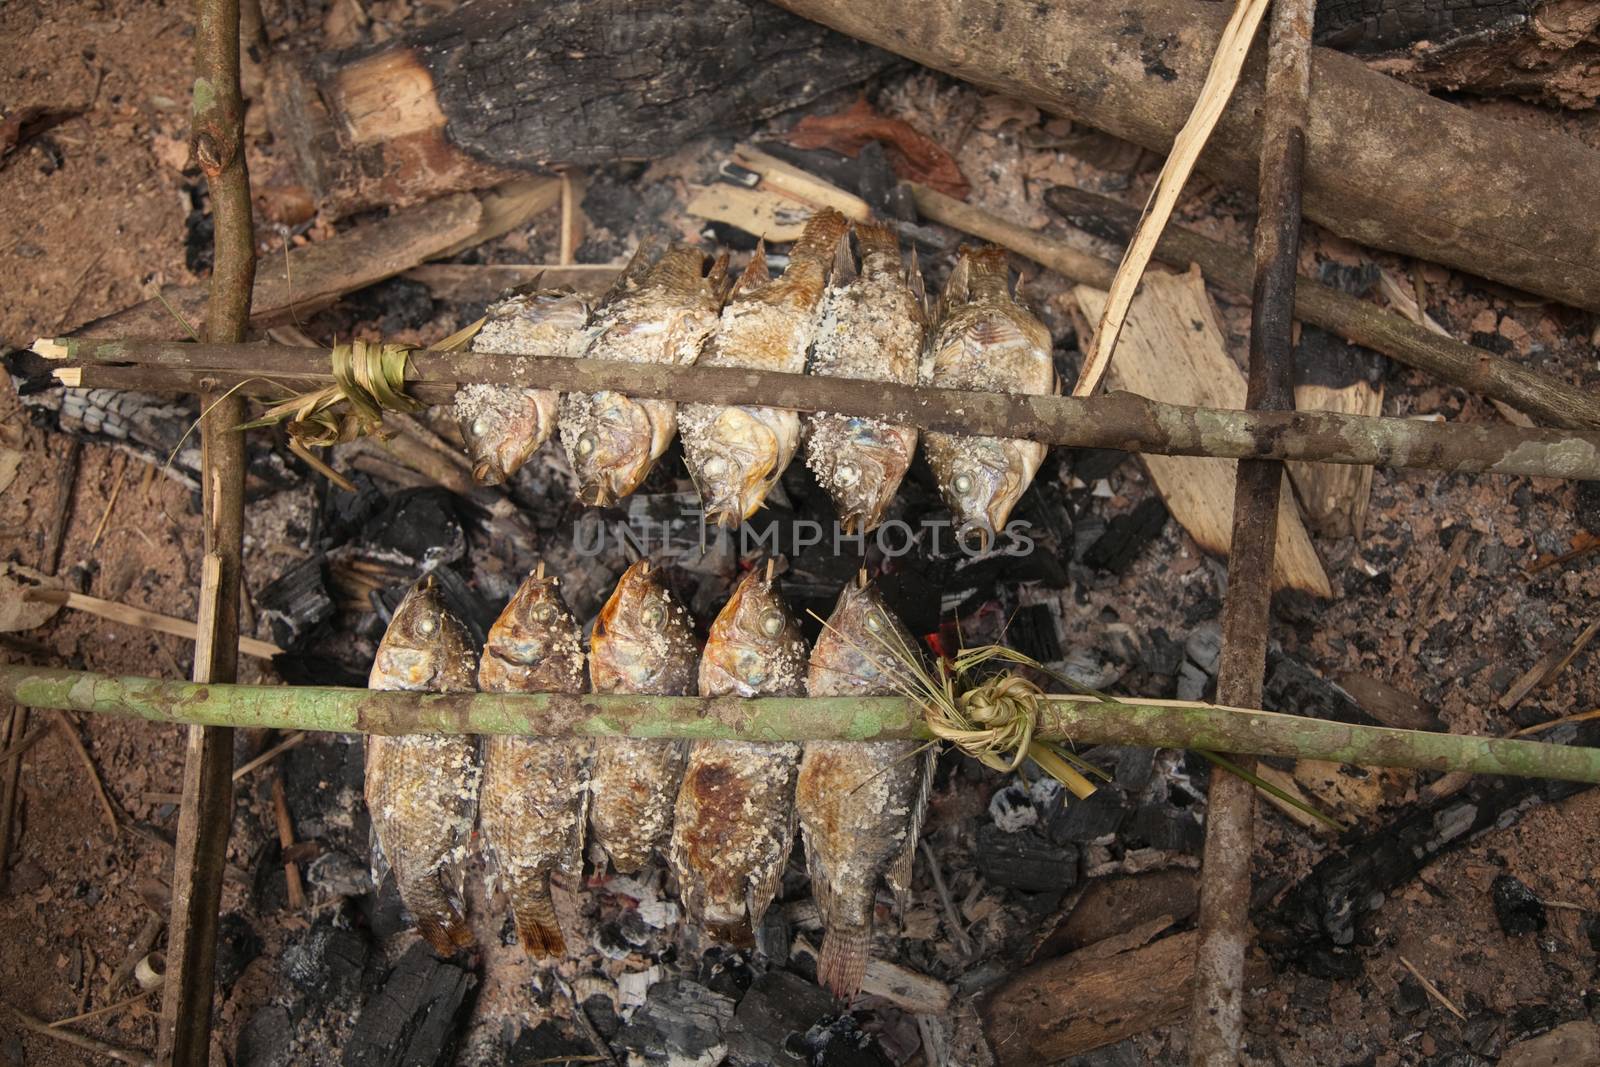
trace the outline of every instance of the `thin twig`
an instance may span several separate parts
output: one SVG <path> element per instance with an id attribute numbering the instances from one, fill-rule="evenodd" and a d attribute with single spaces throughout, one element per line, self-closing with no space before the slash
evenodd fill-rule
<path id="1" fill-rule="evenodd" d="M 19 757 L 50 732 L 49 728 L 45 727 L 33 731 L 20 741 L 0 753 L 0 766 Z"/>
<path id="2" fill-rule="evenodd" d="M 42 588 L 32 588 L 24 592 L 25 601 L 56 604 L 123 624 L 173 635 L 192 641 L 197 640 L 197 624 L 125 604 L 66 590 Z M 281 654 L 282 650 L 268 642 L 253 638 L 240 638 L 239 643 L 240 652 L 259 658 L 269 658 Z"/>
<path id="3" fill-rule="evenodd" d="M 34 1032 L 61 1042 L 137 1067 L 154 1067 L 156 1060 L 145 1054 L 126 1050 L 87 1036 L 61 1029 L 54 1029 L 48 1024 L 10 1005 L 5 1006 L 22 1026 Z"/>
<path id="4" fill-rule="evenodd" d="M 1401 955 L 1399 961 L 1411 975 L 1417 979 L 1427 993 L 1435 999 L 1444 1007 L 1463 1022 L 1467 1021 L 1467 1016 L 1433 983 L 1420 972 L 1405 956 Z"/>
<path id="5" fill-rule="evenodd" d="M 936 891 L 946 918 L 946 922 L 961 954 L 970 960 L 974 951 L 974 947 L 965 929 L 955 908 L 942 874 L 940 863 L 929 847 L 927 841 L 923 839 L 918 846 L 929 867 Z"/>
<path id="6" fill-rule="evenodd" d="M 55 720 L 89 774 L 93 786 L 101 808 L 106 818 L 113 840 L 118 835 L 121 825 L 118 810 L 109 797 L 99 773 L 79 734 L 76 722 L 64 711 L 57 710 Z"/>
<path id="7" fill-rule="evenodd" d="M 22 760 L 10 761 L 0 768 L 0 889 L 5 889 L 11 849 L 14 842 L 14 826 Z M 25 706 L 17 706 L 10 709 L 6 717 L 4 730 L 0 732 L 0 739 L 8 743 L 19 740 L 25 733 L 30 710 Z"/>
<path id="8" fill-rule="evenodd" d="M 278 743 L 233 771 L 233 781 L 236 783 L 276 758 L 284 752 L 300 744 L 308 735 L 303 731 L 295 731 Z"/>
<path id="9" fill-rule="evenodd" d="M 60 475 L 50 517 L 46 524 L 46 546 L 40 569 L 43 573 L 54 575 L 58 572 L 60 556 L 70 519 L 82 448 L 81 442 L 74 438 L 69 440 Z"/>
<path id="10" fill-rule="evenodd" d="M 295 843 L 292 821 L 287 808 L 287 803 L 281 775 L 274 775 L 272 783 L 272 800 L 277 835 L 285 858 L 283 862 L 286 877 L 288 906 L 293 911 L 299 912 L 305 909 L 306 902 L 298 864 L 293 859 L 288 858 Z"/>
<path id="11" fill-rule="evenodd" d="M 113 511 L 125 480 L 127 464 L 127 452 L 120 453 L 121 462 L 118 468 L 116 480 L 93 534 L 87 550 L 91 556 L 98 545 L 104 533 L 106 526 Z"/>
<path id="12" fill-rule="evenodd" d="M 84 1020 L 101 1016 L 131 1005 L 147 998 L 158 986 L 94 1010 L 79 1013 L 70 1017 L 54 1021 L 47 1024 L 49 1028 L 55 1029 Z"/>

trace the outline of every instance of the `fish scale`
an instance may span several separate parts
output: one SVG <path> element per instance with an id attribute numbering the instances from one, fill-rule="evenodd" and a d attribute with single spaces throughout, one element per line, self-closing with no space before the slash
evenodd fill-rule
<path id="1" fill-rule="evenodd" d="M 699 650 L 691 617 L 663 585 L 660 572 L 645 559 L 630 565 L 599 614 L 591 639 L 590 671 L 595 692 L 671 696 L 691 695 L 694 691 Z M 683 741 L 609 738 L 598 740 L 591 777 L 590 838 L 604 849 L 617 873 L 631 874 L 643 869 L 654 852 L 665 845 L 671 830 L 673 809 L 685 765 L 688 747 Z"/>
<path id="2" fill-rule="evenodd" d="M 1005 249 L 990 246 L 963 250 L 942 302 L 944 308 L 921 376 L 923 384 L 945 388 L 1023 394 L 1049 395 L 1057 391 L 1049 330 L 1012 298 Z M 1020 439 L 929 432 L 924 435 L 925 449 L 943 498 L 954 514 L 959 536 L 966 542 L 976 535 L 982 548 L 987 548 L 1006 525 L 1012 510 L 1036 474 L 1047 453 L 1045 444 Z"/>
<path id="3" fill-rule="evenodd" d="M 381 855 L 394 874 L 399 894 L 423 937 L 443 956 L 475 943 L 463 917 L 462 866 L 473 827 L 479 784 L 476 737 L 466 735 L 367 736 L 364 792 Z M 412 588 L 396 610 L 376 653 L 368 688 L 430 692 L 471 692 L 474 688 L 475 659 L 468 631 L 445 607 L 434 578 L 428 574 Z"/>
<path id="4" fill-rule="evenodd" d="M 715 939 L 743 945 L 753 942 L 753 932 L 775 896 L 795 833 L 794 782 L 801 751 L 799 744 L 696 741 L 693 746 L 675 808 L 670 859 L 687 915 Z M 740 582 L 712 626 L 700 667 L 699 689 L 702 696 L 795 696 L 803 694 L 806 647 L 797 622 L 773 589 L 770 563 L 765 571 L 752 571 Z"/>
<path id="5" fill-rule="evenodd" d="M 769 278 L 763 245 L 757 249 L 700 356 L 700 365 L 802 373 L 817 326 L 817 310 L 827 284 L 830 262 L 850 223 L 830 208 L 813 215 L 790 250 L 788 265 L 780 278 Z M 758 510 L 798 448 L 800 420 L 796 411 L 761 406 L 685 404 L 678 415 L 686 464 L 700 493 L 706 516 L 721 525 L 734 527 Z"/>
<path id="6" fill-rule="evenodd" d="M 921 278 L 915 266 L 905 269 L 894 232 L 883 226 L 857 224 L 854 228 L 861 255 L 859 274 L 847 245 L 842 243 L 831 283 L 823 299 L 809 373 L 820 376 L 916 384 L 927 329 Z M 807 416 L 806 462 L 832 500 L 847 533 L 869 532 L 881 522 L 914 456 L 918 434 L 915 427 L 895 425 L 882 420 L 819 412 Z"/>
<path id="7" fill-rule="evenodd" d="M 479 820 L 484 840 L 509 898 L 519 936 L 526 951 L 535 958 L 565 955 L 566 945 L 550 895 L 551 872 L 582 873 L 582 842 L 592 745 L 580 740 L 494 735 L 485 740 Z M 585 687 L 584 660 L 578 626 L 561 600 L 557 579 L 545 574 L 542 562 L 513 596 L 489 632 L 479 670 L 480 689 L 493 692 L 583 693 Z"/>
<path id="8" fill-rule="evenodd" d="M 887 881 L 902 912 L 908 899 L 914 853 L 926 807 L 933 749 L 915 741 L 862 742 L 814 741 L 805 744 L 796 787 L 796 806 L 809 875 L 825 933 L 818 959 L 818 982 L 843 999 L 859 992 L 868 958 L 878 881 Z M 807 693 L 813 697 L 895 695 L 911 683 L 890 646 L 915 654 L 916 642 L 864 578 L 845 587 L 812 652 L 807 677 Z"/>

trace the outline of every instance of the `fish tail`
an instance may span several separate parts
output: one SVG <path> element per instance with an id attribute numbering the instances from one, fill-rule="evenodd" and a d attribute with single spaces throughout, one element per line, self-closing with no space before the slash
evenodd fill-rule
<path id="1" fill-rule="evenodd" d="M 450 957 L 458 950 L 474 947 L 475 939 L 461 912 L 452 901 L 435 873 L 426 876 L 417 883 L 401 887 L 401 899 L 415 921 L 418 931 L 441 957 Z"/>
<path id="2" fill-rule="evenodd" d="M 848 232 L 851 223 L 841 214 L 832 208 L 825 208 L 812 215 L 806 224 L 802 233 L 792 246 L 789 253 L 791 265 L 802 264 L 813 264 L 819 268 L 826 268 L 833 260 L 839 240 Z"/>
<path id="3" fill-rule="evenodd" d="M 542 874 L 510 887 L 513 916 L 522 945 L 531 958 L 561 957 L 567 955 L 565 941 L 559 925 L 550 891 L 549 874 Z"/>
<path id="4" fill-rule="evenodd" d="M 871 930 L 864 926 L 830 926 L 825 933 L 817 961 L 818 983 L 832 992 L 838 999 L 849 1000 L 859 992 L 862 985 L 867 964 Z"/>

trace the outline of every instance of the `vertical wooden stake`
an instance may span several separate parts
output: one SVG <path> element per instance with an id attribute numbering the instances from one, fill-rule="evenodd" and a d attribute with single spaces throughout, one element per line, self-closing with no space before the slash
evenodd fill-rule
<path id="1" fill-rule="evenodd" d="M 210 1057 L 210 1027 L 217 926 L 232 811 L 232 729 L 192 727 L 188 735 L 175 861 L 169 940 L 157 1063 L 179 1067 L 205 1067 Z M 255 268 L 252 202 L 243 137 L 244 104 L 240 87 L 239 0 L 198 0 L 191 150 L 208 178 L 214 225 L 215 265 L 210 283 L 204 333 L 211 342 L 242 342 L 248 322 Z M 244 421 L 244 398 L 235 393 L 202 397 L 202 491 L 205 550 L 200 593 L 193 678 L 197 682 L 231 682 L 236 678 L 243 536 L 245 437 L 236 427 Z"/>
<path id="2" fill-rule="evenodd" d="M 1255 259 L 1247 408 L 1282 410 L 1292 408 L 1292 322 L 1301 218 L 1301 190 L 1309 91 L 1309 52 L 1315 0 L 1275 0 L 1272 13 L 1260 167 L 1260 198 L 1254 245 Z M 1207 808 L 1194 993 L 1190 1019 L 1190 1058 L 1197 1067 L 1232 1067 L 1241 1061 L 1245 959 L 1250 937 L 1249 906 L 1255 810 L 1254 787 L 1234 775 L 1213 770 Z M 1279 460 L 1241 460 L 1238 467 L 1217 695 L 1219 702 L 1257 707 L 1262 693 L 1270 615 L 1271 580 L 1282 470 Z M 1255 761 L 1235 758 L 1247 768 Z"/>

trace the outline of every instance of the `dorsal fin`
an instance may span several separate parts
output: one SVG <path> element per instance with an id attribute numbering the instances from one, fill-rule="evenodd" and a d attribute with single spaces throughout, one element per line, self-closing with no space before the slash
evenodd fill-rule
<path id="1" fill-rule="evenodd" d="M 661 239 L 658 235 L 651 233 L 644 236 L 611 286 L 595 306 L 597 307 L 610 303 L 621 295 L 637 287 L 648 272 L 656 258 L 656 251 Z"/>
<path id="2" fill-rule="evenodd" d="M 764 238 L 759 241 L 748 265 L 735 282 L 732 290 L 729 295 L 730 300 L 746 292 L 767 284 L 771 281 L 770 271 L 767 263 Z"/>
<path id="3" fill-rule="evenodd" d="M 913 245 L 910 255 L 906 275 L 906 282 L 914 297 L 925 323 L 932 318 L 933 311 L 920 268 L 916 249 Z"/>
<path id="4" fill-rule="evenodd" d="M 706 277 L 707 283 L 711 290 L 716 296 L 719 308 L 728 299 L 731 294 L 728 277 L 729 265 L 729 254 L 727 250 L 722 250 L 716 256 Z"/>

